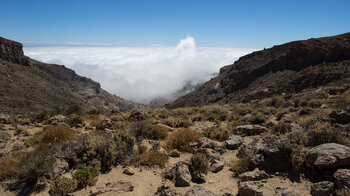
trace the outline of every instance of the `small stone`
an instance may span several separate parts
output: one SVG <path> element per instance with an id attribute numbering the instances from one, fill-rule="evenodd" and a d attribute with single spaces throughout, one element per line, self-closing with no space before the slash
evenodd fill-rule
<path id="1" fill-rule="evenodd" d="M 222 170 L 223 169 L 225 164 L 224 163 L 220 161 L 214 160 L 210 167 L 210 171 L 214 173 L 216 173 Z"/>
<path id="2" fill-rule="evenodd" d="M 179 150 L 175 149 L 173 149 L 173 150 L 169 152 L 169 156 L 172 157 L 180 157 L 181 153 Z"/>
<path id="3" fill-rule="evenodd" d="M 134 175 L 135 173 L 135 172 L 132 168 L 128 167 L 126 167 L 123 172 L 125 174 L 130 175 Z"/>
<path id="4" fill-rule="evenodd" d="M 230 139 L 225 141 L 226 148 L 230 150 L 235 150 L 239 148 L 243 143 L 243 141 L 242 137 L 238 136 L 236 136 Z"/>
<path id="5" fill-rule="evenodd" d="M 257 168 L 256 168 L 252 171 L 250 171 L 243 173 L 238 176 L 239 179 L 243 181 L 258 181 L 260 180 L 269 178 L 269 176 L 265 171 L 261 170 L 260 170 Z"/>

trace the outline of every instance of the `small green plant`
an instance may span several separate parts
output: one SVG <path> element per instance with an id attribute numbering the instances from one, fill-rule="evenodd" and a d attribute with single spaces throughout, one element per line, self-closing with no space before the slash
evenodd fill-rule
<path id="1" fill-rule="evenodd" d="M 73 180 L 74 178 L 77 182 L 79 188 L 85 188 L 88 186 L 92 186 L 96 184 L 97 180 L 98 171 L 92 166 L 82 166 L 82 168 L 78 169 L 73 175 Z"/>
<path id="2" fill-rule="evenodd" d="M 78 185 L 77 180 L 75 179 L 71 179 L 64 177 L 59 177 L 51 183 L 49 194 L 53 196 L 65 196 L 73 192 L 77 189 Z"/>
<path id="3" fill-rule="evenodd" d="M 24 141 L 24 145 L 27 147 L 32 147 L 39 144 L 41 142 L 42 138 L 42 132 L 40 131 L 38 132 L 37 132 L 33 135 L 28 138 Z"/>
<path id="4" fill-rule="evenodd" d="M 66 120 L 65 119 L 65 123 L 71 127 L 73 127 L 77 126 L 77 125 L 82 123 L 82 119 L 79 117 L 74 117 L 70 118 Z"/>
<path id="5" fill-rule="evenodd" d="M 52 126 L 47 129 L 48 130 L 43 131 L 42 136 L 42 143 L 49 144 L 61 144 L 65 142 L 73 140 L 76 138 L 76 134 L 75 131 L 70 128 L 66 126 L 60 125 L 56 125 L 58 126 Z"/>
<path id="6" fill-rule="evenodd" d="M 232 161 L 230 170 L 234 172 L 234 175 L 238 175 L 247 171 L 249 171 L 250 167 L 250 159 L 247 157 L 246 157 Z"/>
<path id="7" fill-rule="evenodd" d="M 196 153 L 196 154 L 192 156 L 191 161 L 191 165 L 193 170 L 202 173 L 207 174 L 207 173 L 209 169 L 209 164 L 206 155 L 201 153 Z"/>

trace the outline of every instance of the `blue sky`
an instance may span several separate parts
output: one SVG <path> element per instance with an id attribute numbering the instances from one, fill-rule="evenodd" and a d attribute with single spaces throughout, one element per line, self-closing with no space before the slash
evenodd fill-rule
<path id="1" fill-rule="evenodd" d="M 21 0 L 1 0 L 0 36 L 26 43 L 60 43 L 73 42 L 96 43 L 108 43 L 120 46 L 149 46 L 155 44 L 166 46 L 175 46 L 180 39 L 189 35 L 194 37 L 198 46 L 249 48 L 259 48 L 268 47 L 290 41 L 350 32 L 350 0 L 344 0 L 289 0 L 264 1 L 260 0 L 252 1 L 216 0 L 123 0 Z"/>

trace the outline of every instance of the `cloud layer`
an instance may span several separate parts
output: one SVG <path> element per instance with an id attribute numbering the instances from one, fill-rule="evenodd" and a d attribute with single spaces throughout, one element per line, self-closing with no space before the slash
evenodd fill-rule
<path id="1" fill-rule="evenodd" d="M 168 96 L 182 88 L 185 83 L 189 81 L 193 83 L 203 82 L 209 80 L 213 73 L 218 72 L 219 68 L 225 65 L 231 64 L 241 56 L 251 52 L 255 49 L 218 48 L 200 47 L 196 47 L 193 37 L 188 37 L 181 40 L 176 47 L 163 47 L 159 46 L 153 47 L 53 47 L 25 47 L 24 50 L 26 55 L 34 59 L 49 63 L 62 64 L 74 70 L 80 75 L 91 78 L 99 82 L 104 89 L 123 98 L 142 103 L 147 103 L 154 98 L 162 96 Z"/>

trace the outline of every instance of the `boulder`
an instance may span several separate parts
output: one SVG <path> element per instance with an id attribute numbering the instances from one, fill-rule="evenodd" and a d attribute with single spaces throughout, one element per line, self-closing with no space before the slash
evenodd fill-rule
<path id="1" fill-rule="evenodd" d="M 225 145 L 227 149 L 231 150 L 235 150 L 239 148 L 243 143 L 244 142 L 242 138 L 243 137 L 238 136 L 234 136 L 234 137 L 230 139 L 225 141 Z"/>
<path id="2" fill-rule="evenodd" d="M 334 183 L 327 181 L 321 181 L 323 182 L 313 183 L 311 186 L 311 195 L 316 196 L 327 196 L 332 195 L 333 190 L 334 186 Z"/>
<path id="3" fill-rule="evenodd" d="M 153 195 L 156 196 L 178 196 L 181 195 L 174 190 L 169 187 L 171 186 L 163 185 L 159 187 L 158 186 L 157 192 Z"/>
<path id="4" fill-rule="evenodd" d="M 241 196 L 263 196 L 263 193 L 261 189 L 263 186 L 262 184 L 256 181 L 247 181 L 245 182 L 239 182 L 238 187 L 238 195 Z"/>
<path id="5" fill-rule="evenodd" d="M 260 170 L 257 168 L 256 168 L 252 171 L 250 171 L 243 173 L 238 176 L 239 179 L 243 181 L 258 181 L 260 180 L 269 178 L 269 176 L 265 171 L 261 170 Z"/>
<path id="6" fill-rule="evenodd" d="M 206 148 L 213 148 L 215 146 L 215 142 L 212 140 L 208 138 L 204 137 L 202 139 L 201 137 L 198 141 L 199 145 L 199 147 Z"/>
<path id="7" fill-rule="evenodd" d="M 130 121 L 138 121 L 145 120 L 146 118 L 146 114 L 142 111 L 136 110 L 132 110 L 128 119 Z"/>
<path id="8" fill-rule="evenodd" d="M 238 157 L 248 157 L 251 162 L 250 163 L 252 167 L 258 167 L 259 169 L 263 169 L 273 171 L 278 171 L 288 169 L 290 168 L 290 164 L 287 160 L 289 159 L 291 151 L 291 142 L 287 139 L 283 139 L 277 136 L 273 135 L 269 135 L 264 137 L 260 139 L 255 139 L 247 145 L 243 145 L 239 148 L 238 153 Z"/>
<path id="9" fill-rule="evenodd" d="M 336 110 L 332 112 L 329 116 L 337 121 L 337 123 L 342 124 L 346 124 L 350 123 L 350 109 L 345 109 L 347 110 Z"/>
<path id="10" fill-rule="evenodd" d="M 122 181 L 119 181 L 115 182 L 109 182 L 105 184 L 101 185 L 97 185 L 91 188 L 90 193 L 91 196 L 93 196 L 105 193 L 112 193 L 114 194 L 128 192 L 132 192 L 134 189 L 134 187 L 131 182 Z"/>
<path id="11" fill-rule="evenodd" d="M 135 172 L 132 168 L 128 167 L 126 167 L 123 172 L 124 174 L 129 175 L 134 175 L 135 173 Z"/>
<path id="12" fill-rule="evenodd" d="M 334 173 L 334 177 L 336 180 L 336 184 L 338 189 L 344 189 L 342 188 L 350 189 L 350 170 L 348 169 L 339 169 Z"/>
<path id="13" fill-rule="evenodd" d="M 200 172 L 196 171 L 195 170 L 192 174 L 192 182 L 194 182 L 198 184 L 201 184 L 206 182 L 205 178 Z"/>
<path id="14" fill-rule="evenodd" d="M 175 149 L 174 149 L 170 151 L 169 154 L 170 157 L 180 157 L 181 153 L 179 150 Z"/>
<path id="15" fill-rule="evenodd" d="M 214 196 L 216 195 L 212 192 L 205 189 L 202 186 L 196 185 L 194 186 L 186 192 L 185 196 Z"/>
<path id="16" fill-rule="evenodd" d="M 252 135 L 256 135 L 260 134 L 264 132 L 266 132 L 269 130 L 265 127 L 260 125 L 239 125 L 241 126 L 237 126 L 236 125 L 235 130 L 237 134 Z"/>
<path id="17" fill-rule="evenodd" d="M 191 179 L 192 179 L 189 169 L 188 165 L 184 164 L 179 164 L 177 167 L 175 177 L 175 186 L 184 187 L 190 186 Z"/>
<path id="18" fill-rule="evenodd" d="M 48 120 L 48 123 L 51 124 L 56 124 L 64 122 L 66 119 L 66 117 L 62 115 L 57 115 L 53 117 Z"/>
<path id="19" fill-rule="evenodd" d="M 216 173 L 220 171 L 224 168 L 225 164 L 222 162 L 217 160 L 213 160 L 213 162 L 212 162 L 209 170 L 214 173 Z"/>
<path id="20" fill-rule="evenodd" d="M 350 148 L 346 146 L 340 144 L 334 143 L 325 143 L 310 149 L 307 156 L 307 160 L 309 164 L 314 166 L 320 169 L 334 169 L 342 166 L 346 167 L 350 167 Z"/>

